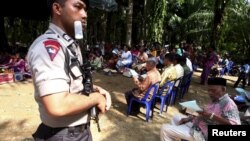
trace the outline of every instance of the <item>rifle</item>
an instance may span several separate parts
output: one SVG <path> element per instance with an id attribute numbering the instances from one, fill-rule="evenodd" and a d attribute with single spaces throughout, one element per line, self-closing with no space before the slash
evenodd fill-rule
<path id="1" fill-rule="evenodd" d="M 83 83 L 84 88 L 82 92 L 82 94 L 84 94 L 88 96 L 93 92 L 94 92 L 92 80 L 91 69 L 91 65 L 88 59 L 88 54 L 86 33 L 83 34 L 82 25 L 80 21 L 75 21 L 74 25 L 75 29 L 75 37 L 79 43 L 80 46 L 82 51 L 83 63 L 82 65 L 79 65 L 80 70 L 83 76 L 82 85 Z M 99 121 L 98 111 L 96 106 L 95 106 L 90 109 L 90 111 L 91 119 L 95 120 L 97 124 L 97 127 L 99 132 L 101 131 Z M 78 63 L 80 63 L 79 61 Z"/>

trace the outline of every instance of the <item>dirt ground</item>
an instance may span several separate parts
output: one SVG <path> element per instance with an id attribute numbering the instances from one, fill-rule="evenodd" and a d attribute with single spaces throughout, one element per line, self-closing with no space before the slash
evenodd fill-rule
<path id="1" fill-rule="evenodd" d="M 173 106 L 168 108 L 167 114 L 165 111 L 163 116 L 159 116 L 158 113 L 159 110 L 155 108 L 154 118 L 149 123 L 145 122 L 145 110 L 141 107 L 141 113 L 137 116 L 126 116 L 126 112 L 127 108 L 124 96 L 124 92 L 134 87 L 132 79 L 117 74 L 112 76 L 107 76 L 102 72 L 94 73 L 94 83 L 108 90 L 111 94 L 113 103 L 110 111 L 103 115 L 100 115 L 100 123 L 102 132 L 98 133 L 96 123 L 92 121 L 91 129 L 94 141 L 159 141 L 159 133 L 161 125 L 168 122 L 174 114 L 178 114 L 178 102 Z M 35 131 L 40 122 L 38 108 L 33 96 L 33 86 L 31 80 L 21 82 L 4 84 L 0 85 L 0 141 L 28 141 L 32 140 L 31 134 Z M 206 86 L 199 85 L 199 80 L 200 72 L 195 72 L 193 76 L 192 81 L 188 94 L 184 98 L 188 100 L 196 99 L 200 105 L 204 105 L 208 102 L 209 98 L 206 91 Z M 235 92 L 232 86 L 237 77 L 233 77 L 225 76 L 228 80 L 228 90 L 230 94 L 235 93 Z"/>

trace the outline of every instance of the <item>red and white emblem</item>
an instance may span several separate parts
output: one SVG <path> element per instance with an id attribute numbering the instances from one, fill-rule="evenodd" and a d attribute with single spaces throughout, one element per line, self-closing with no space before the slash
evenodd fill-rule
<path id="1" fill-rule="evenodd" d="M 55 40 L 49 39 L 51 40 L 47 40 L 43 42 L 46 49 L 50 57 L 51 61 L 53 61 L 53 60 L 57 54 L 61 47 L 60 43 Z"/>

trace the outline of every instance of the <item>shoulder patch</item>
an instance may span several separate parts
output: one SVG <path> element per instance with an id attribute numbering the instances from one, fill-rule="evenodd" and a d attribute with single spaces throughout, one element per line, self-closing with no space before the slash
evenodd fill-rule
<path id="1" fill-rule="evenodd" d="M 58 41 L 51 39 L 44 41 L 43 43 L 50 57 L 51 61 L 53 61 L 53 60 L 57 54 L 61 47 L 60 43 Z"/>

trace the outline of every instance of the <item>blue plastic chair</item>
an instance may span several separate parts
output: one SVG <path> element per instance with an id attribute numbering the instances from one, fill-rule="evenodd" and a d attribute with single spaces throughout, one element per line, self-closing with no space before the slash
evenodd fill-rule
<path id="1" fill-rule="evenodd" d="M 153 110 L 152 108 L 152 104 L 158 91 L 159 87 L 159 82 L 156 83 L 151 85 L 146 92 L 144 97 L 141 100 L 134 97 L 133 96 L 130 100 L 129 106 L 127 111 L 127 115 L 130 115 L 132 106 L 132 103 L 135 102 L 142 104 L 144 104 L 146 108 L 146 119 L 147 123 L 149 119 L 150 114 L 149 116 L 151 110 Z M 149 95 L 152 90 L 153 90 L 153 93 L 151 98 L 149 100 Z"/>
<path id="2" fill-rule="evenodd" d="M 155 100 L 156 101 L 158 99 L 160 99 L 161 104 L 160 107 L 160 114 L 162 114 L 165 104 L 166 104 L 166 108 L 166 112 L 167 112 L 168 104 L 165 103 L 167 103 L 167 101 L 171 96 L 172 90 L 174 85 L 173 82 L 169 81 L 167 81 L 159 91 L 160 92 L 156 95 Z M 154 106 L 155 108 L 155 103 Z M 166 90 L 167 88 L 167 92 Z"/>
<path id="3" fill-rule="evenodd" d="M 180 78 L 174 80 L 174 84 L 173 89 L 171 95 L 170 101 L 169 105 L 171 105 L 175 104 L 176 97 L 177 97 L 179 92 L 181 83 L 182 83 L 182 78 L 184 77 L 180 77 Z"/>
<path id="4" fill-rule="evenodd" d="M 183 98 L 186 93 L 188 92 L 189 86 L 190 86 L 193 73 L 194 72 L 191 72 L 187 74 L 188 75 L 183 76 L 181 83 L 179 87 L 181 88 L 179 88 L 180 90 L 180 96 L 179 94 L 180 97 L 178 98 Z"/>
<path id="5" fill-rule="evenodd" d="M 249 103 L 248 98 L 250 98 L 250 92 L 247 91 L 242 88 L 235 88 L 235 90 L 237 94 L 237 95 L 234 99 L 234 100 L 239 102 L 243 102 L 248 106 L 250 106 L 250 101 Z"/>

